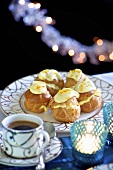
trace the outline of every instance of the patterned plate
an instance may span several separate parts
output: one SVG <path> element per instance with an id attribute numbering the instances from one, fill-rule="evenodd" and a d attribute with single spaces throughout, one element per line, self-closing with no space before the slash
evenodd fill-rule
<path id="1" fill-rule="evenodd" d="M 22 114 L 28 113 L 23 107 L 22 103 L 23 101 L 23 96 L 24 92 L 28 89 L 33 80 L 37 77 L 38 74 L 34 74 L 26 77 L 20 78 L 22 79 L 17 80 L 6 87 L 3 91 L 1 95 L 1 101 L 0 99 L 1 108 L 2 112 L 7 116 L 12 115 L 10 114 L 24 113 Z M 100 79 L 93 76 L 87 76 L 93 81 L 97 88 L 98 88 L 102 91 L 103 103 L 103 104 L 109 101 L 113 101 L 113 86 L 106 82 Z M 55 127 L 56 132 L 65 133 L 69 133 L 70 127 L 73 124 L 71 123 L 65 123 L 59 122 L 54 119 L 52 115 L 52 113 L 50 110 L 47 112 L 45 112 L 37 115 L 39 116 L 45 121 L 49 121 L 53 123 Z M 103 121 L 102 114 L 102 109 L 100 108 L 90 113 L 81 113 L 80 118 L 78 119 L 82 119 L 93 118 Z M 60 73 L 64 80 L 65 82 L 67 72 L 60 72 Z M 35 114 L 33 113 L 29 112 L 32 114 Z"/>
<path id="2" fill-rule="evenodd" d="M 0 154 L 0 164 L 3 164 L 11 166 L 33 166 L 38 164 L 38 157 L 30 158 L 23 159 L 13 158 L 5 154 L 3 150 L 2 149 L 2 133 L 0 130 L 0 143 L 1 147 Z M 56 137 L 55 137 L 52 139 L 51 140 L 48 146 L 46 147 L 45 152 L 45 162 L 48 162 L 56 158 L 57 157 L 58 157 L 62 150 L 62 142 Z"/>
<path id="3" fill-rule="evenodd" d="M 91 170 L 113 170 L 113 163 L 108 163 L 110 164 L 105 164 L 97 166 Z"/>

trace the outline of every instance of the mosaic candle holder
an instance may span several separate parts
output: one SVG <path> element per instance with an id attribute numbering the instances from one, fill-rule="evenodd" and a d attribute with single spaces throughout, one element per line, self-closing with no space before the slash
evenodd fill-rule
<path id="1" fill-rule="evenodd" d="M 104 122 L 108 128 L 109 132 L 108 131 L 107 144 L 109 145 L 113 145 L 113 102 L 109 102 L 103 106 L 103 116 Z"/>
<path id="2" fill-rule="evenodd" d="M 82 168 L 89 168 L 96 165 L 100 164 L 103 162 L 103 158 L 106 142 L 107 137 L 108 133 L 108 129 L 106 125 L 96 120 L 82 120 L 74 122 L 70 129 L 70 134 L 72 145 L 72 152 L 74 159 L 74 165 Z"/>

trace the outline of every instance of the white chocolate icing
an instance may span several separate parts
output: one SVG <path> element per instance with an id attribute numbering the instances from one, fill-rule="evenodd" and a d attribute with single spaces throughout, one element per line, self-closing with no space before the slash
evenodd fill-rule
<path id="1" fill-rule="evenodd" d="M 101 91 L 98 89 L 96 89 L 93 95 L 89 97 L 85 100 L 79 102 L 79 105 L 82 105 L 90 101 L 93 96 L 101 96 Z"/>
<path id="2" fill-rule="evenodd" d="M 95 96 L 101 96 L 102 91 L 100 89 L 96 89 L 94 93 Z"/>
<path id="3" fill-rule="evenodd" d="M 79 104 L 80 106 L 84 104 L 89 102 L 94 95 L 93 95 L 89 97 L 85 100 L 79 102 Z"/>
<path id="4" fill-rule="evenodd" d="M 43 105 L 38 109 L 42 109 L 43 108 L 45 112 L 48 111 L 48 107 L 47 107 L 44 105 Z"/>
<path id="5" fill-rule="evenodd" d="M 30 84 L 30 88 L 29 88 L 32 93 L 35 94 L 39 94 L 46 93 L 47 92 L 46 83 L 45 82 L 37 81 L 33 81 L 31 85 Z"/>
<path id="6" fill-rule="evenodd" d="M 60 103 L 66 102 L 67 100 L 75 96 L 77 99 L 79 97 L 79 93 L 72 89 L 68 88 L 62 88 L 64 89 L 60 90 L 59 91 L 54 97 L 55 102 Z"/>
<path id="7" fill-rule="evenodd" d="M 72 88 L 75 90 L 79 93 L 83 93 L 88 92 L 94 90 L 96 90 L 96 87 L 94 83 L 87 77 L 83 82 L 79 82 Z"/>
<path id="8" fill-rule="evenodd" d="M 58 90 L 61 89 L 59 87 L 54 84 L 46 83 L 48 87 Z"/>
<path id="9" fill-rule="evenodd" d="M 42 71 L 38 74 L 38 76 L 40 80 L 44 80 L 53 81 L 54 79 L 57 80 L 62 80 L 62 78 L 60 74 L 57 70 L 51 69 L 46 69 Z"/>
<path id="10" fill-rule="evenodd" d="M 78 107 L 78 105 L 72 104 L 71 103 L 68 105 L 65 104 L 67 103 L 60 103 L 57 105 L 52 107 L 55 108 L 62 108 L 71 109 L 69 108 L 77 109 Z"/>
<path id="11" fill-rule="evenodd" d="M 79 81 L 82 75 L 82 71 L 79 69 L 73 69 L 75 70 L 71 70 L 67 73 L 66 77 L 74 79 L 75 81 Z"/>

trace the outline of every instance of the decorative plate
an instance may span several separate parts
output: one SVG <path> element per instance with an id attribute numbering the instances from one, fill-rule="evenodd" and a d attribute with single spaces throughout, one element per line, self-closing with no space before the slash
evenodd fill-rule
<path id="1" fill-rule="evenodd" d="M 92 170 L 113 170 L 113 163 L 111 163 L 107 164 L 99 165 L 93 168 Z"/>
<path id="2" fill-rule="evenodd" d="M 2 131 L 0 131 L 0 143 L 1 147 L 0 152 L 0 164 L 3 164 L 11 166 L 34 166 L 38 164 L 38 157 L 30 158 L 23 159 L 13 158 L 5 154 L 3 150 L 2 149 Z M 46 147 L 45 152 L 45 162 L 48 162 L 56 158 L 57 157 L 58 157 L 62 150 L 62 142 L 56 137 L 55 137 L 52 139 L 51 140 L 48 146 Z"/>
<path id="3" fill-rule="evenodd" d="M 22 104 L 23 100 L 23 95 L 33 81 L 37 76 L 39 74 L 32 74 L 34 75 L 27 76 L 17 80 L 9 85 L 2 91 L 0 105 L 1 103 L 1 109 L 3 113 L 7 116 L 14 114 L 22 113 L 25 114 L 29 112 L 25 110 Z M 113 101 L 113 86 L 106 82 L 100 79 L 93 76 L 87 76 L 93 81 L 97 88 L 98 88 L 102 91 L 103 103 L 103 104 L 109 101 Z M 49 121 L 53 123 L 55 127 L 56 132 L 58 132 L 69 133 L 70 127 L 73 124 L 71 123 L 65 123 L 59 122 L 54 119 L 52 115 L 52 113 L 50 110 L 47 112 L 45 112 L 37 115 L 40 117 L 45 121 Z M 78 119 L 83 119 L 92 118 L 97 119 L 102 121 L 102 109 L 100 108 L 90 113 L 81 113 L 80 118 Z M 60 72 L 60 73 L 64 80 L 65 82 L 67 72 Z M 31 113 L 31 112 L 29 113 L 34 114 L 36 113 Z"/>

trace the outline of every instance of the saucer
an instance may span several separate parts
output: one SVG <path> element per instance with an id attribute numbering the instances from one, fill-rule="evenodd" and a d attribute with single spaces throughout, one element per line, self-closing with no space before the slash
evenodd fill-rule
<path id="1" fill-rule="evenodd" d="M 105 164 L 99 165 L 93 168 L 92 170 L 113 170 L 113 163 L 108 163 L 110 164 Z"/>
<path id="2" fill-rule="evenodd" d="M 1 146 L 0 155 L 0 164 L 2 164 L 12 166 L 23 166 L 21 167 L 28 166 L 34 166 L 38 164 L 38 156 L 37 156 L 33 158 L 20 159 L 18 158 L 13 158 L 5 154 Z M 57 157 L 58 157 L 62 150 L 62 143 L 57 137 L 53 137 L 55 138 L 51 139 L 49 144 L 45 149 L 45 162 L 48 162 L 56 158 Z M 0 130 L 0 144 L 2 147 L 2 133 Z"/>

